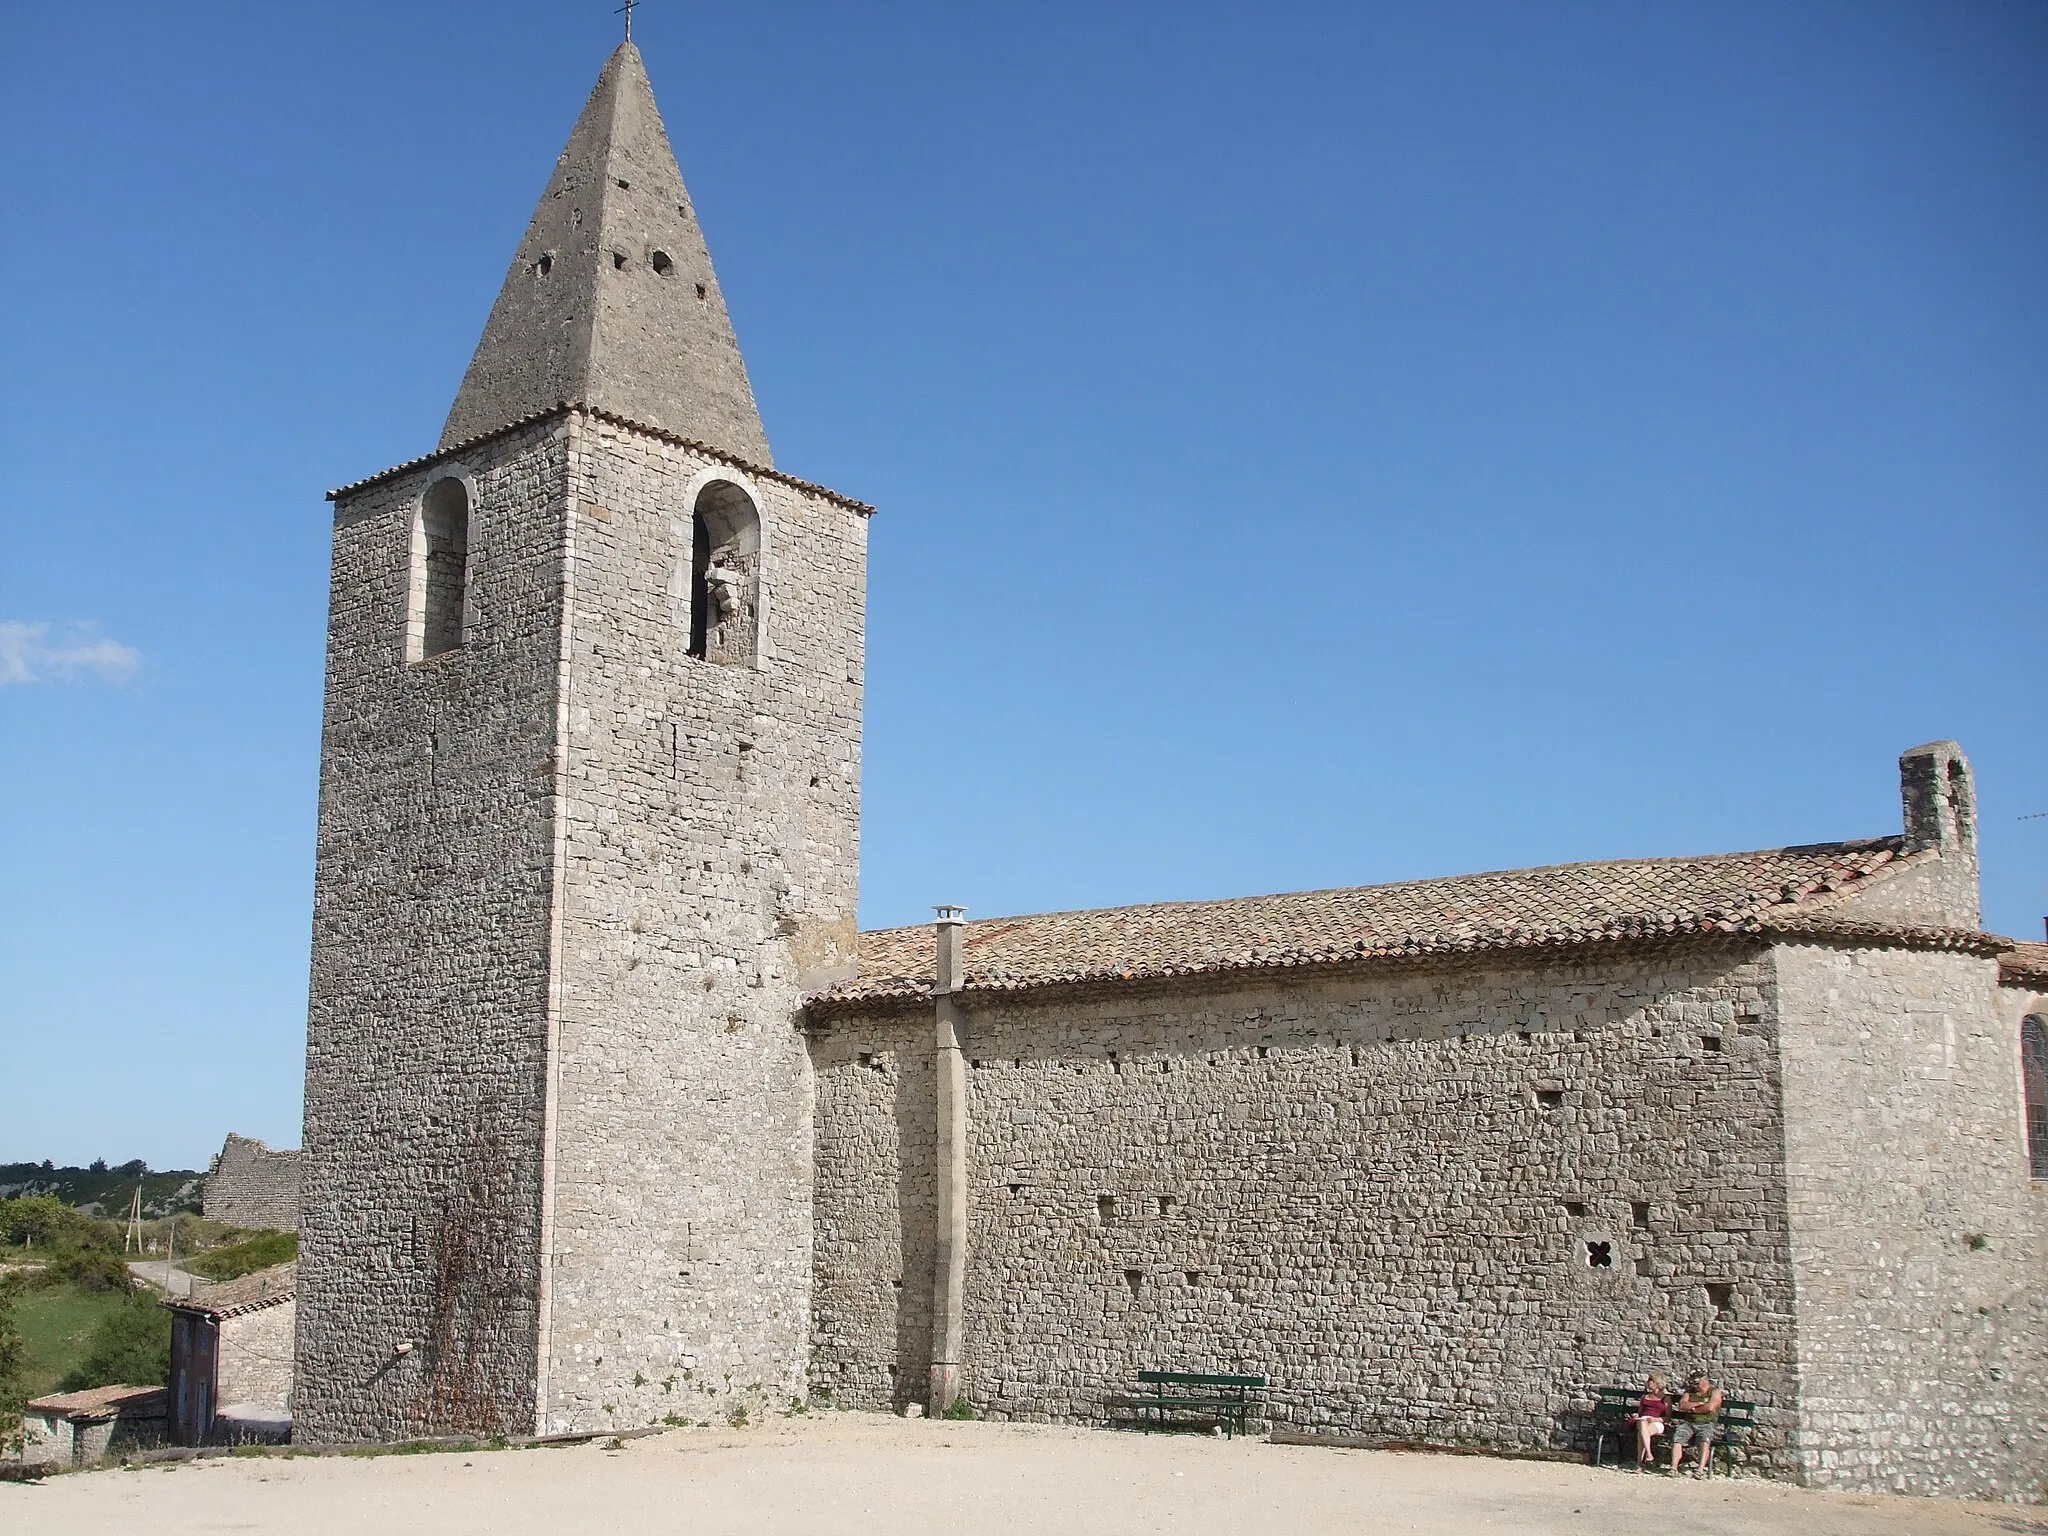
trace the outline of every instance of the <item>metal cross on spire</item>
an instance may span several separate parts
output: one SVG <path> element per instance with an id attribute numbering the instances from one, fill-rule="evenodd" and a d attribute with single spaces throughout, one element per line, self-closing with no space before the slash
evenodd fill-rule
<path id="1" fill-rule="evenodd" d="M 614 10 L 614 14 L 621 14 L 624 18 L 624 36 L 626 41 L 631 42 L 632 12 L 641 0 L 623 0 L 622 5 Z"/>

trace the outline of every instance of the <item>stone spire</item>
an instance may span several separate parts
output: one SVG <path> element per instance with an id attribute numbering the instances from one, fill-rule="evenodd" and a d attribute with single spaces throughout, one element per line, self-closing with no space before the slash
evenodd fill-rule
<path id="1" fill-rule="evenodd" d="M 629 40 L 612 54 L 579 118 L 516 255 L 444 426 L 443 448 L 564 400 L 578 401 L 715 446 L 764 468 L 773 464 L 748 377 L 702 235 L 661 120 L 641 55 Z"/>

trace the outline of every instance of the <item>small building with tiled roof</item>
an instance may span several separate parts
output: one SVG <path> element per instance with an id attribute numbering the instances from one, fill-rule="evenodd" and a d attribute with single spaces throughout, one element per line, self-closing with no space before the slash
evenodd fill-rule
<path id="1" fill-rule="evenodd" d="M 153 1448 L 164 1441 L 166 1393 L 163 1387 L 116 1384 L 35 1398 L 23 1409 L 23 1444 L 19 1460 L 28 1467 L 56 1469 L 92 1465 L 123 1451 Z"/>
<path id="2" fill-rule="evenodd" d="M 296 1320 L 297 1264 L 293 1260 L 201 1289 L 189 1297 L 167 1299 L 161 1304 L 173 1313 L 168 1433 L 175 1444 L 194 1445 L 280 1438 L 275 1426 L 288 1425 L 292 1402 L 294 1333 Z"/>

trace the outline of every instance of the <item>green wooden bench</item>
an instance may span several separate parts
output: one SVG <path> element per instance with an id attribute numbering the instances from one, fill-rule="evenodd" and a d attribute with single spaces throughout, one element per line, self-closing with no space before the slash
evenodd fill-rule
<path id="1" fill-rule="evenodd" d="M 1615 1386 L 1604 1386 L 1595 1389 L 1596 1399 L 1591 1418 L 1594 1466 L 1603 1465 L 1607 1440 L 1614 1439 L 1625 1449 L 1633 1439 L 1634 1427 L 1629 1421 L 1641 1396 L 1641 1390 Z"/>
<path id="2" fill-rule="evenodd" d="M 1112 1412 L 1136 1413 L 1141 1428 L 1148 1433 L 1155 1428 L 1172 1428 L 1174 1417 L 1185 1414 L 1210 1416 L 1225 1429 L 1226 1436 L 1245 1433 L 1248 1421 L 1261 1406 L 1259 1396 L 1269 1384 L 1264 1376 L 1212 1374 L 1148 1370 L 1136 1372 L 1141 1391 L 1130 1395 L 1113 1395 L 1105 1401 Z"/>
<path id="3" fill-rule="evenodd" d="M 1611 1438 L 1617 1440 L 1633 1461 L 1634 1426 L 1630 1421 L 1641 1395 L 1641 1389 L 1617 1386 L 1595 1388 L 1596 1400 L 1592 1412 L 1593 1456 L 1595 1466 L 1603 1463 L 1606 1443 Z M 1724 1396 L 1714 1443 L 1716 1453 L 1709 1467 L 1720 1465 L 1732 1473 L 1738 1453 L 1747 1461 L 1747 1443 L 1756 1426 L 1757 1402 Z M 1671 1422 L 1675 1423 L 1680 1416 L 1674 1414 Z"/>

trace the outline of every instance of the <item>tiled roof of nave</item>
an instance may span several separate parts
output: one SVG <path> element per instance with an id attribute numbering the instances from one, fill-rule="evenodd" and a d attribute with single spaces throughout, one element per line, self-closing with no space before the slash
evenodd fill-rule
<path id="1" fill-rule="evenodd" d="M 969 991 L 1007 991 L 1059 984 L 1148 978 L 1437 954 L 1558 947 L 1599 942 L 1797 926 L 1849 895 L 1931 855 L 1906 853 L 1897 836 L 1702 857 L 1580 863 L 1352 888 L 984 919 L 964 925 L 965 984 Z M 859 935 L 860 975 L 825 992 L 812 1006 L 827 1012 L 865 1002 L 928 995 L 933 965 L 933 929 L 920 925 Z"/>

